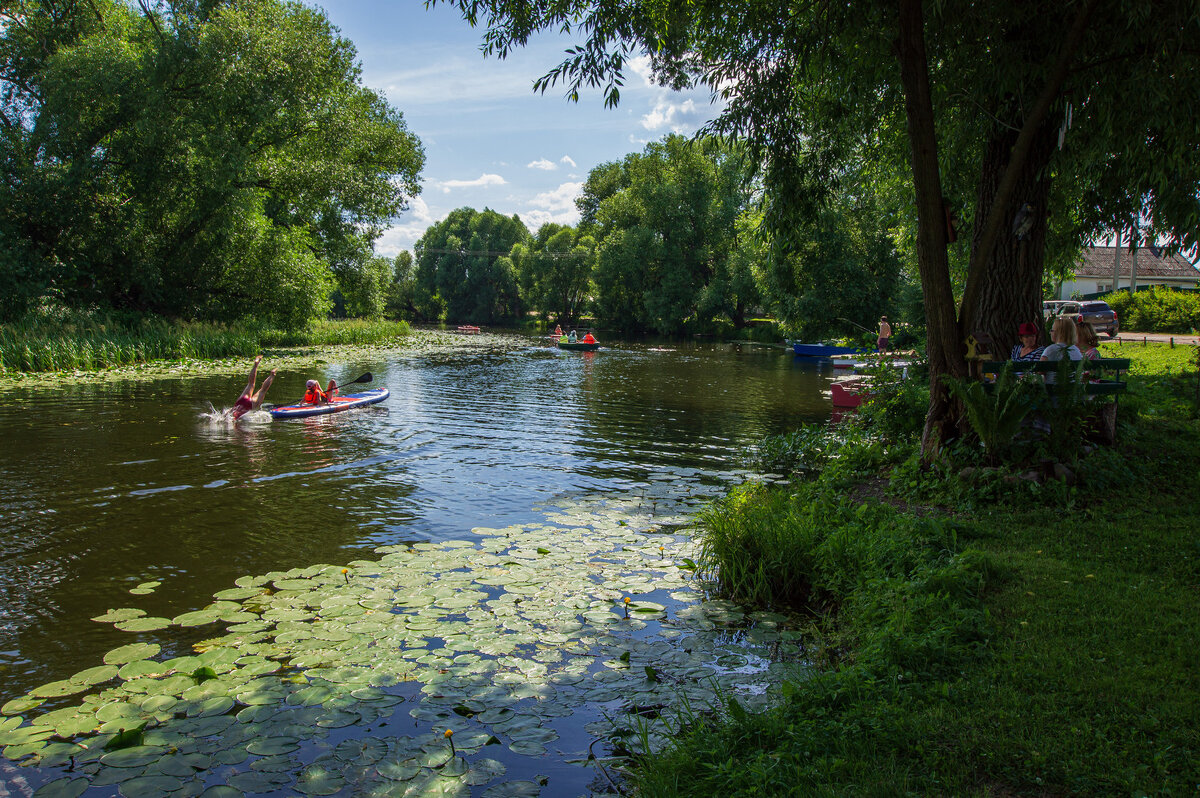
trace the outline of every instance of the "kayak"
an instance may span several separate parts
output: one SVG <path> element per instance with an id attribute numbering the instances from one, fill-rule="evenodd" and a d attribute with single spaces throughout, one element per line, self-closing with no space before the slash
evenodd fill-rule
<path id="1" fill-rule="evenodd" d="M 268 411 L 273 418 L 280 419 L 300 418 L 335 413 L 350 409 L 380 402 L 388 398 L 389 394 L 389 389 L 381 387 L 361 392 L 336 396 L 329 403 L 318 405 L 303 404 L 273 407 Z"/>
<path id="2" fill-rule="evenodd" d="M 560 349 L 574 351 L 592 351 L 597 350 L 601 345 L 597 342 L 586 343 L 584 342 L 563 342 L 559 341 L 558 346 Z"/>

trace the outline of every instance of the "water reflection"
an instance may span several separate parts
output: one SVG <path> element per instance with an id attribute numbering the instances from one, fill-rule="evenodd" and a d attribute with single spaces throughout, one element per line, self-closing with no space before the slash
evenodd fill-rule
<path id="1" fill-rule="evenodd" d="M 111 607 L 136 606 L 167 618 L 198 608 L 241 575 L 371 557 L 373 547 L 406 541 L 459 539 L 474 527 L 525 523 L 545 502 L 574 493 L 618 492 L 675 468 L 732 466 L 740 449 L 764 435 L 786 431 L 800 421 L 828 417 L 827 374 L 778 353 L 704 344 L 613 345 L 596 352 L 563 352 L 534 338 L 483 336 L 457 339 L 456 348 L 396 352 L 372 361 L 332 364 L 321 373 L 280 373 L 267 400 L 284 403 L 301 394 L 306 378 L 350 380 L 368 369 L 392 392 L 388 402 L 342 414 L 268 423 L 211 424 L 202 419 L 213 398 L 236 394 L 238 378 L 191 377 L 67 386 L 56 391 L 10 391 L 0 413 L 7 455 L 0 464 L 0 614 L 0 701 L 97 663 L 104 652 L 130 641 L 130 635 L 87 620 Z M 150 596 L 129 596 L 128 589 L 151 579 L 163 584 Z"/>

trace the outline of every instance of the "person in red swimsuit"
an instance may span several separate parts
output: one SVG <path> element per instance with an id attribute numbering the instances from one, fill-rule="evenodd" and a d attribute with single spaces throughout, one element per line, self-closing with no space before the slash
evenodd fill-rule
<path id="1" fill-rule="evenodd" d="M 335 380 L 330 380 L 326 388 L 322 390 L 318 382 L 313 379 L 309 379 L 306 384 L 306 392 L 300 404 L 309 404 L 316 405 L 328 403 L 332 397 L 336 394 L 338 387 Z"/>
<path id="2" fill-rule="evenodd" d="M 259 364 L 262 359 L 262 355 L 257 355 L 250 371 L 246 387 L 236 401 L 230 412 L 232 417 L 235 421 L 248 412 L 259 408 L 264 400 L 267 391 L 276 376 L 276 371 L 272 370 L 263 382 L 261 386 L 256 389 L 257 373 Z"/>

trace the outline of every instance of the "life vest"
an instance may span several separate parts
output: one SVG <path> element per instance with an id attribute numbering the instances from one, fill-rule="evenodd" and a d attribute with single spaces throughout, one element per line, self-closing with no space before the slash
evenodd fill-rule
<path id="1" fill-rule="evenodd" d="M 593 335 L 589 332 L 590 333 L 586 334 L 582 340 L 585 343 L 596 343 L 596 340 Z"/>
<path id="2" fill-rule="evenodd" d="M 318 387 L 307 389 L 302 402 L 304 404 L 316 404 L 329 401 L 326 393 Z"/>

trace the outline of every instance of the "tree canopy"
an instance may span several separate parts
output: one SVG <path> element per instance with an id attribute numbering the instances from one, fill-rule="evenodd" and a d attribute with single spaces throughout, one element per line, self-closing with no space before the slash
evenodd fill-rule
<path id="1" fill-rule="evenodd" d="M 417 193 L 424 152 L 398 112 L 361 84 L 355 50 L 317 10 L 276 0 L 191 0 L 133 5 L 119 0 L 5 0 L 0 7 L 0 164 L 0 276 L 18 289 L 0 300 L 0 314 L 12 318 L 42 296 L 74 305 L 96 305 L 188 318 L 257 318 L 291 327 L 328 310 L 330 292 L 339 285 L 350 304 L 379 309 L 370 247 L 385 223 Z"/>
<path id="2" fill-rule="evenodd" d="M 424 320 L 491 324 L 518 319 L 523 311 L 517 272 L 511 256 L 514 246 L 529 241 L 530 233 L 518 216 L 506 217 L 489 209 L 479 211 L 469 208 L 460 208 L 450 213 L 446 219 L 430 227 L 415 245 L 414 306 Z"/>

